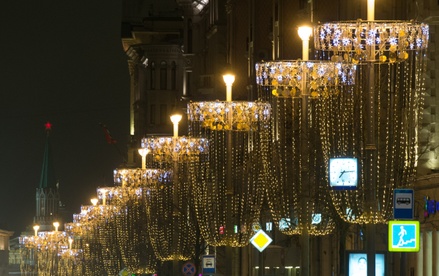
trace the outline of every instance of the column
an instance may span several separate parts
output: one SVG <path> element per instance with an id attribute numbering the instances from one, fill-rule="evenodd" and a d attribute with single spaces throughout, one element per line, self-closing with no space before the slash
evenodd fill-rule
<path id="1" fill-rule="evenodd" d="M 433 231 L 432 244 L 433 253 L 432 255 L 433 273 L 433 275 L 439 275 L 439 235 L 438 231 Z"/>
<path id="2" fill-rule="evenodd" d="M 424 275 L 423 272 L 423 250 L 421 250 L 417 253 L 416 258 L 415 266 L 416 265 L 415 275 Z M 424 238 L 422 234 L 421 233 L 420 240 L 420 244 L 423 248 L 423 242 Z"/>
<path id="3" fill-rule="evenodd" d="M 426 232 L 422 233 L 423 240 L 421 244 L 422 244 L 422 248 L 421 249 L 423 252 L 423 271 L 422 275 L 424 276 L 432 276 L 433 269 L 432 260 L 432 256 L 433 252 L 432 247 L 432 232 L 430 231 L 424 231 Z M 422 274 L 419 274 L 417 275 L 421 275 Z"/>

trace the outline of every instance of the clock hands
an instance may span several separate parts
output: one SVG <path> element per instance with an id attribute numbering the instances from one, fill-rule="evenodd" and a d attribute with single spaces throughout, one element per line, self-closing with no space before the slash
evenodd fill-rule
<path id="1" fill-rule="evenodd" d="M 343 170 L 340 175 L 339 178 L 341 178 L 342 177 L 344 173 L 355 172 L 353 170 L 349 171 Z"/>

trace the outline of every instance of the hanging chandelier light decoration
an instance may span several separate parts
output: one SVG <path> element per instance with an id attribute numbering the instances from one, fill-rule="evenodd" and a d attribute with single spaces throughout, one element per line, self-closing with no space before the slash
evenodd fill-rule
<path id="1" fill-rule="evenodd" d="M 59 266 L 59 260 L 58 255 L 62 250 L 67 248 L 68 244 L 68 238 L 65 231 L 57 231 L 45 232 L 41 232 L 40 236 L 40 241 L 39 250 L 37 250 L 38 270 L 38 275 L 54 275 L 58 272 Z"/>
<path id="2" fill-rule="evenodd" d="M 234 75 L 225 75 L 224 80 L 226 84 L 226 101 L 198 102 L 192 102 L 188 104 L 188 118 L 190 126 L 190 132 L 193 136 L 206 138 L 209 142 L 209 150 L 200 156 L 200 162 L 192 162 L 190 167 L 191 183 L 193 189 L 195 210 L 202 235 L 209 245 L 239 247 L 246 246 L 253 234 L 252 227 L 253 223 L 259 222 L 259 216 L 264 196 L 265 184 L 263 175 L 267 162 L 267 153 L 271 107 L 269 103 L 257 101 L 256 102 L 232 101 L 232 86 L 234 79 Z"/>
<path id="3" fill-rule="evenodd" d="M 60 261 L 59 254 L 63 251 L 68 248 L 68 234 L 64 231 L 58 231 L 59 224 L 58 222 L 54 222 L 55 231 L 44 231 L 38 232 L 38 227 L 34 227 L 35 235 L 33 236 L 22 236 L 19 242 L 23 245 L 21 255 L 24 260 L 33 260 L 33 265 L 22 265 L 21 268 L 22 272 L 31 272 L 40 275 L 58 275 L 60 267 Z"/>
<path id="4" fill-rule="evenodd" d="M 357 84 L 353 93 L 334 94 L 324 100 L 323 105 L 327 123 L 322 131 L 328 138 L 325 148 L 331 157 L 355 157 L 359 160 L 360 177 L 357 190 L 331 191 L 332 200 L 340 217 L 350 223 L 384 223 L 392 217 L 393 204 L 392 200 L 394 188 L 413 188 L 418 156 L 418 134 L 422 112 L 425 87 L 424 76 L 426 69 L 426 51 L 428 44 L 429 28 L 427 24 L 410 21 L 376 21 L 368 9 L 368 21 L 362 20 L 319 24 L 315 30 L 315 47 L 318 56 L 322 59 L 350 62 L 357 64 Z"/>
<path id="5" fill-rule="evenodd" d="M 165 171 L 160 169 L 146 169 L 146 164 L 141 168 L 123 168 L 114 170 L 113 177 L 114 175 L 114 182 L 115 186 L 137 188 L 137 187 L 148 188 L 154 188 L 160 183 L 165 183 L 171 179 L 170 172 Z M 144 158 L 141 159 L 144 160 Z"/>
<path id="6" fill-rule="evenodd" d="M 118 210 L 117 206 L 113 205 L 107 197 L 107 187 L 97 188 L 97 194 L 98 198 L 92 201 L 93 205 L 85 205 L 81 206 L 81 212 L 80 223 L 86 223 L 91 232 L 89 248 L 89 256 L 86 256 L 92 264 L 92 269 L 99 269 L 103 268 L 105 273 L 108 275 L 116 275 L 123 267 L 121 255 L 118 244 L 116 229 L 115 216 Z M 102 264 L 101 268 L 93 264 L 98 261 Z"/>
<path id="7" fill-rule="evenodd" d="M 139 274 L 146 274 L 157 272 L 158 260 L 154 252 L 150 237 L 149 225 L 147 220 L 146 203 L 146 198 L 152 189 L 156 189 L 161 186 L 167 184 L 170 179 L 170 173 L 164 170 L 152 169 L 147 169 L 143 161 L 142 168 L 126 169 L 119 169 L 114 171 L 114 182 L 116 186 L 107 192 L 108 198 L 113 198 L 112 202 L 119 207 L 119 211 L 116 217 L 117 231 L 117 235 L 122 256 L 125 267 L 129 272 Z"/>
<path id="8" fill-rule="evenodd" d="M 92 213 L 100 213 L 91 206 L 96 206 L 98 199 L 92 199 L 93 205 L 89 206 L 90 205 L 81 206 L 81 212 L 77 214 L 73 214 L 73 222 L 70 224 L 66 224 L 66 231 L 70 233 L 70 235 L 74 237 L 74 243 L 78 245 L 76 247 L 82 249 L 82 274 L 87 276 L 103 274 L 103 276 L 106 272 L 104 268 L 103 259 L 101 253 L 101 247 L 96 224 L 99 222 L 97 217 Z"/>
<path id="9" fill-rule="evenodd" d="M 62 248 L 59 253 L 58 275 L 68 276 L 83 275 L 82 249 L 73 249 L 73 243 L 74 239 L 70 236 L 68 238 L 69 248 Z M 67 230 L 66 233 L 70 233 Z"/>
<path id="10" fill-rule="evenodd" d="M 392 63 L 399 61 L 404 61 L 409 59 L 409 52 L 426 50 L 428 45 L 429 32 L 429 28 L 428 24 L 411 21 L 365 21 L 360 19 L 355 21 L 348 21 L 332 22 L 320 24 L 315 28 L 315 48 L 319 53 L 321 59 L 330 59 L 334 61 L 340 61 L 345 60 L 356 64 L 367 61 L 387 62 Z M 373 51 L 369 51 L 372 46 Z"/>
<path id="11" fill-rule="evenodd" d="M 330 112 L 324 108 L 322 99 L 335 95 L 352 93 L 355 78 L 356 66 L 352 64 L 326 61 L 308 61 L 305 56 L 304 60 L 280 61 L 265 62 L 256 64 L 256 80 L 259 90 L 259 97 L 269 101 L 273 107 L 273 119 L 271 125 L 271 141 L 269 150 L 272 154 L 267 172 L 268 182 L 274 185 L 274 189 L 267 189 L 267 199 L 273 219 L 281 232 L 288 235 L 300 234 L 304 231 L 312 235 L 324 235 L 329 233 L 334 229 L 335 225 L 333 218 L 335 214 L 330 204 L 331 200 L 327 191 L 327 178 L 321 176 L 326 175 L 326 164 L 329 156 L 324 150 L 326 135 L 320 131 L 325 125 L 323 111 Z M 308 52 L 308 48 L 304 46 L 304 53 Z"/>
<path id="12" fill-rule="evenodd" d="M 141 142 L 141 150 L 147 150 L 151 155 L 142 154 L 142 161 L 148 158 L 148 162 L 149 167 L 157 167 L 169 172 L 162 177 L 165 181 L 149 190 L 146 196 L 147 216 L 148 227 L 151 240 L 156 256 L 163 261 L 172 261 L 187 260 L 194 257 L 195 247 L 197 237 L 196 234 L 197 225 L 196 218 L 189 198 L 193 199 L 193 193 L 189 184 L 189 164 L 193 162 L 199 162 L 200 156 L 206 152 L 208 147 L 207 140 L 202 138 L 182 137 L 178 137 L 178 125 L 182 115 L 176 115 L 171 116 L 174 128 L 173 136 L 155 137 L 151 137 L 143 138 Z"/>
<path id="13" fill-rule="evenodd" d="M 23 235 L 19 237 L 20 251 L 20 256 L 21 260 L 20 265 L 20 270 L 22 274 L 27 275 L 32 275 L 38 273 L 37 267 L 38 261 L 36 258 L 36 251 L 38 247 L 39 241 L 38 231 L 41 227 L 38 225 L 34 225 L 33 228 L 35 233 L 33 236 L 29 235 Z"/>

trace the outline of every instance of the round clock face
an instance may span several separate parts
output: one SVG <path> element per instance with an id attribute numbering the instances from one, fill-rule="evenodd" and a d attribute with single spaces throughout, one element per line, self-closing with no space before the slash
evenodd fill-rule
<path id="1" fill-rule="evenodd" d="M 356 158 L 330 158 L 329 165 L 329 178 L 330 186 L 334 188 L 349 189 L 356 188 L 358 180 L 358 163 Z"/>

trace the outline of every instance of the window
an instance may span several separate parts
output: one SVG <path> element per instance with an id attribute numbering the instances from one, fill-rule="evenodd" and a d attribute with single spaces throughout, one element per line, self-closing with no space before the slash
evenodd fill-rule
<path id="1" fill-rule="evenodd" d="M 150 106 L 150 124 L 155 124 L 156 122 L 156 106 L 157 105 L 153 104 L 151 105 Z"/>
<path id="2" fill-rule="evenodd" d="M 163 104 L 161 104 L 160 107 L 160 124 L 166 124 L 171 121 L 170 120 L 168 116 L 167 107 L 167 105 Z"/>
<path id="3" fill-rule="evenodd" d="M 176 64 L 174 60 L 171 65 L 171 88 L 172 90 L 176 90 Z"/>
<path id="4" fill-rule="evenodd" d="M 150 89 L 153 90 L 155 89 L 155 63 L 153 60 L 150 65 Z"/>
<path id="5" fill-rule="evenodd" d="M 167 88 L 167 65 L 166 61 L 162 61 L 160 65 L 160 89 L 162 90 L 166 90 Z"/>

